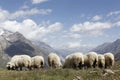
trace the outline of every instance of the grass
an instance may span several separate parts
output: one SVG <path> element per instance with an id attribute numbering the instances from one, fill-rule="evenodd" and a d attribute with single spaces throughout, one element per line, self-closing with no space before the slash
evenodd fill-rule
<path id="1" fill-rule="evenodd" d="M 80 76 L 84 79 L 82 80 L 120 80 L 120 71 L 116 72 L 114 73 L 116 74 L 110 74 L 106 76 L 102 76 L 102 69 L 99 69 L 97 68 L 95 69 L 80 70 L 68 69 L 43 69 L 39 70 L 27 71 L 9 71 L 5 69 L 0 69 L 0 80 L 73 80 L 76 76 Z M 120 61 L 118 61 L 112 69 L 113 70 L 120 70 Z"/>

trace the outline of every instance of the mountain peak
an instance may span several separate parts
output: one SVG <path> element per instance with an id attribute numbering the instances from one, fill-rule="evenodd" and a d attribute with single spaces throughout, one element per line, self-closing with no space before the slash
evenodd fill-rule
<path id="1" fill-rule="evenodd" d="M 5 63 L 4 61 L 5 64 L 1 64 L 0 67 L 1 65 L 5 66 L 5 65 L 7 62 L 9 57 L 11 57 L 18 54 L 18 55 L 21 54 L 26 54 L 32 56 L 36 55 L 40 55 L 44 57 L 46 60 L 47 62 L 47 58 L 46 56 L 51 52 L 55 52 L 55 50 L 47 44 L 43 42 L 40 42 L 40 41 L 35 44 L 33 44 L 33 42 L 25 38 L 21 33 L 17 32 L 13 33 L 8 31 L 2 30 L 0 31 L 2 31 L 0 37 L 0 61 L 3 61 L 2 57 L 5 57 L 5 61 L 4 59 Z M 6 56 L 7 54 L 7 58 Z"/>
<path id="2" fill-rule="evenodd" d="M 20 36 L 24 36 L 20 33 L 18 32 L 14 32 L 16 33 L 13 33 L 13 35 Z"/>
<path id="3" fill-rule="evenodd" d="M 0 27 L 0 36 L 7 37 L 11 34 L 14 32 L 7 31 L 9 30 L 1 29 Z"/>
<path id="4" fill-rule="evenodd" d="M 109 43 L 105 43 L 101 45 L 100 45 L 94 49 L 92 50 L 98 53 L 102 53 L 101 54 L 108 52 L 112 52 L 115 56 L 115 59 L 117 57 L 117 60 L 119 58 L 120 60 L 120 54 L 118 57 L 117 55 L 120 53 L 120 39 L 118 39 L 113 42 Z"/>
<path id="5" fill-rule="evenodd" d="M 118 39 L 114 42 L 116 43 L 120 43 L 120 39 Z"/>
<path id="6" fill-rule="evenodd" d="M 26 39 L 21 33 L 17 32 L 14 33 L 9 35 L 9 41 L 13 42 L 19 40 L 23 41 L 24 40 Z"/>

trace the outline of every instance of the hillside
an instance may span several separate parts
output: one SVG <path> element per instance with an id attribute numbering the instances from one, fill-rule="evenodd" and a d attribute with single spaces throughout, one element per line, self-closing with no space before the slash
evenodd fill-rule
<path id="1" fill-rule="evenodd" d="M 18 32 L 13 33 L 5 30 L 3 30 L 0 36 L 0 60 L 1 64 L 0 66 L 5 67 L 6 62 L 11 58 L 9 57 L 11 57 L 18 54 L 18 55 L 21 54 L 26 54 L 32 56 L 36 55 L 40 55 L 44 57 L 46 59 L 47 59 L 47 55 L 51 52 L 55 52 L 55 50 L 53 48 L 46 44 L 40 41 L 39 40 L 39 45 L 36 45 L 35 42 L 33 42 L 27 39 L 21 34 Z"/>
<path id="2" fill-rule="evenodd" d="M 117 60 L 120 59 L 120 39 L 118 39 L 110 43 L 105 43 L 101 45 L 100 45 L 97 47 L 91 50 L 94 51 L 101 54 L 108 52 L 112 52 L 115 56 L 116 61 Z"/>
<path id="3" fill-rule="evenodd" d="M 0 69 L 0 76 L 1 74 L 0 79 L 3 80 L 120 80 L 120 61 L 117 61 L 111 70 L 114 73 L 104 73 L 104 70 L 102 69 L 97 68 L 93 69 L 82 69 L 84 70 L 76 69 L 78 70 L 74 69 L 42 69 L 38 70 L 26 71 L 13 71 L 2 69 Z M 80 78 L 82 79 L 79 79 Z"/>

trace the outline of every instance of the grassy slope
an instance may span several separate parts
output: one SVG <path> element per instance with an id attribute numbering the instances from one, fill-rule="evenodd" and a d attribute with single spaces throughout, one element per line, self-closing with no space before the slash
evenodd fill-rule
<path id="1" fill-rule="evenodd" d="M 84 79 L 82 80 L 120 80 L 120 71 L 115 73 L 115 74 L 108 75 L 104 77 L 102 75 L 102 70 L 100 69 L 95 69 L 81 70 L 65 69 L 44 69 L 40 70 L 28 71 L 9 71 L 4 69 L 0 69 L 0 80 L 73 80 L 75 76 L 80 76 Z M 112 69 L 113 70 L 120 70 L 120 61 L 118 61 Z M 96 72 L 91 73 L 90 74 L 91 70 L 94 71 Z"/>

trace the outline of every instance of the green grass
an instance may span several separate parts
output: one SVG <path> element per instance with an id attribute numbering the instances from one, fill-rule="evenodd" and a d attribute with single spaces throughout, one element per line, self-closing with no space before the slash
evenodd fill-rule
<path id="1" fill-rule="evenodd" d="M 0 69 L 0 80 L 73 80 L 76 76 L 80 76 L 84 79 L 82 80 L 120 80 L 120 71 L 116 72 L 115 74 L 111 74 L 104 77 L 103 75 L 102 77 L 102 69 L 97 68 L 95 69 L 80 70 L 68 69 L 43 69 L 39 70 L 27 71 L 9 71 L 5 69 Z M 120 61 L 118 61 L 112 69 L 113 70 L 120 70 Z"/>

